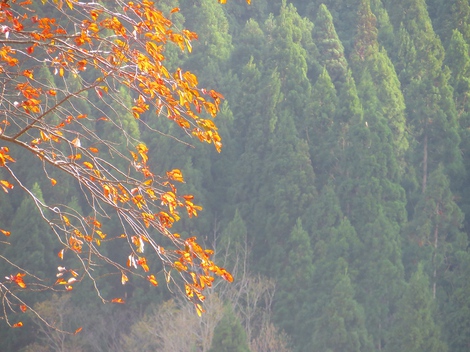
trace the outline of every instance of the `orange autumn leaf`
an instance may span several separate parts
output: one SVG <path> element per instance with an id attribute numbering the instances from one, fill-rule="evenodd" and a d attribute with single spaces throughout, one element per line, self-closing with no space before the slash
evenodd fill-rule
<path id="1" fill-rule="evenodd" d="M 27 306 L 23 304 L 21 306 L 20 304 L 20 309 L 23 313 L 27 311 Z"/>
<path id="2" fill-rule="evenodd" d="M 14 185 L 13 185 L 9 182 L 5 180 L 0 180 L 0 185 L 3 189 L 5 193 L 6 193 L 10 192 L 8 191 L 14 188 Z"/>
<path id="3" fill-rule="evenodd" d="M 19 328 L 23 326 L 23 324 L 21 321 L 12 325 L 12 328 Z"/>
<path id="4" fill-rule="evenodd" d="M 14 282 L 21 288 L 26 288 L 26 284 L 24 282 L 23 277 L 27 275 L 23 273 L 19 273 L 14 276 L 10 276 L 10 280 Z"/>
<path id="5" fill-rule="evenodd" d="M 233 282 L 233 278 L 231 274 L 224 269 L 223 268 L 223 272 L 222 277 L 229 282 Z"/>
<path id="6" fill-rule="evenodd" d="M 10 236 L 11 232 L 10 234 L 10 231 L 5 231 L 7 230 L 0 229 L 0 233 L 1 231 L 5 236 L 9 237 L 7 236 Z"/>
<path id="7" fill-rule="evenodd" d="M 110 301 L 113 303 L 124 304 L 125 302 L 126 301 L 121 298 L 114 298 Z"/>
<path id="8" fill-rule="evenodd" d="M 158 286 L 158 282 L 153 274 L 148 276 L 147 275 L 147 280 L 154 286 Z"/>
<path id="9" fill-rule="evenodd" d="M 83 328 L 82 327 L 78 327 L 80 328 L 76 329 L 74 333 L 75 335 L 82 331 Z"/>
<path id="10" fill-rule="evenodd" d="M 139 264 L 145 272 L 148 272 L 150 270 L 145 257 L 142 257 L 138 259 L 137 264 Z"/>

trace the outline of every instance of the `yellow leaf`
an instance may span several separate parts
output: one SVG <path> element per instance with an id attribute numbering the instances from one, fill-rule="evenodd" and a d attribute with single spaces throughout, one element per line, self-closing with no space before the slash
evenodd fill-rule
<path id="1" fill-rule="evenodd" d="M 43 141 L 48 141 L 50 138 L 48 135 L 41 130 L 40 129 L 40 134 Z"/>
<path id="2" fill-rule="evenodd" d="M 202 315 L 202 313 L 206 312 L 205 311 L 200 304 L 196 304 L 195 307 L 196 307 L 196 311 L 199 317 L 203 316 Z"/>
<path id="3" fill-rule="evenodd" d="M 148 161 L 148 157 L 147 155 L 148 149 L 145 144 L 141 143 L 139 144 L 138 144 L 136 148 L 138 152 L 142 159 L 142 161 L 144 164 Z"/>
<path id="4" fill-rule="evenodd" d="M 50 179 L 52 186 L 55 186 L 57 182 L 54 178 L 52 178 Z"/>
<path id="5" fill-rule="evenodd" d="M 177 270 L 181 272 L 182 271 L 186 271 L 188 269 L 187 266 L 183 265 L 181 262 L 177 261 L 175 263 L 174 261 L 174 266 Z"/>
<path id="6" fill-rule="evenodd" d="M 9 193 L 8 192 L 9 189 L 13 189 L 15 187 L 12 184 L 5 180 L 0 180 L 0 185 L 3 189 L 5 193 Z"/>
<path id="7" fill-rule="evenodd" d="M 71 0 L 65 0 L 70 9 L 73 10 L 73 5 Z"/>
<path id="8" fill-rule="evenodd" d="M 182 173 L 179 169 L 174 169 L 170 171 L 167 171 L 167 177 L 170 179 L 180 182 L 184 182 L 184 179 Z"/>
<path id="9" fill-rule="evenodd" d="M 70 222 L 68 218 L 64 215 L 62 215 L 62 219 L 64 222 L 66 226 L 70 226 Z"/>
<path id="10" fill-rule="evenodd" d="M 88 168 L 89 169 L 93 169 L 93 164 L 92 164 L 89 162 L 83 162 L 84 166 Z"/>
<path id="11" fill-rule="evenodd" d="M 124 273 L 123 271 L 122 274 L 121 281 L 122 285 L 125 285 L 127 281 L 128 283 L 129 279 L 128 278 Z"/>

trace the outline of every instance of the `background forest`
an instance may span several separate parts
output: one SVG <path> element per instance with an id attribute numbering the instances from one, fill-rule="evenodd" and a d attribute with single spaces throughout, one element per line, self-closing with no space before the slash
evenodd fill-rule
<path id="1" fill-rule="evenodd" d="M 152 162 L 163 170 L 178 168 L 184 172 L 187 188 L 205 208 L 197 219 L 179 222 L 179 233 L 197 237 L 216 250 L 216 261 L 234 273 L 234 284 L 219 282 L 209 294 L 202 319 L 180 296 L 164 288 L 129 284 L 123 287 L 119 277 L 102 275 L 103 294 L 126 297 L 126 305 L 102 305 L 89 282 L 82 281 L 71 294 L 31 293 L 37 310 L 62 330 L 84 329 L 77 335 L 64 334 L 43 325 L 31 315 L 22 329 L 11 329 L 0 320 L 0 350 L 5 351 L 335 351 L 383 351 L 462 352 L 470 350 L 470 105 L 470 2 L 466 0 L 253 0 L 250 6 L 243 0 L 233 0 L 222 6 L 214 0 L 159 0 L 162 9 L 182 8 L 173 18 L 180 25 L 200 34 L 191 55 L 182 54 L 176 47 L 165 53 L 170 65 L 195 72 L 201 85 L 221 92 L 226 98 L 216 120 L 225 146 L 220 154 L 202 144 L 193 149 L 191 140 L 164 119 L 149 122 L 163 134 L 142 132 L 132 115 L 124 111 L 120 121 L 129 133 L 147 143 Z M 0 253 L 27 267 L 34 266 L 54 276 L 58 265 L 57 250 L 31 199 L 16 189 L 7 194 L 0 192 L 0 228 L 14 228 L 19 235 L 11 237 L 12 246 L 0 246 Z M 81 209 L 86 203 L 75 186 L 60 175 L 53 175 L 64 187 L 58 193 L 34 166 L 35 158 L 24 154 L 21 173 L 46 200 Z M 109 255 L 119 262 L 127 257 L 117 246 Z M 103 225 L 109 234 L 120 230 L 112 220 Z M 107 128 L 98 122 L 93 128 L 104 136 Z M 44 68 L 43 78 L 54 82 L 54 76 Z M 9 271 L 7 264 L 0 261 L 0 273 Z M 119 146 L 121 136 L 106 136 Z M 165 134 L 174 135 L 187 143 L 177 143 Z M 69 85 L 81 84 L 70 76 Z M 132 99 L 123 91 L 123 101 Z M 90 96 L 96 107 L 101 102 Z"/>

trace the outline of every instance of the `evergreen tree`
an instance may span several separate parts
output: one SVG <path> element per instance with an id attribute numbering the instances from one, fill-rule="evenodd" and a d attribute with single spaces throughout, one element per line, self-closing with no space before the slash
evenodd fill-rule
<path id="1" fill-rule="evenodd" d="M 456 100 L 457 107 L 460 116 L 460 111 L 465 108 L 465 103 L 468 97 L 470 86 L 470 80 L 469 76 L 470 70 L 470 63 L 469 46 L 465 41 L 462 34 L 458 30 L 454 30 L 447 49 L 446 52 L 445 64 L 450 68 L 451 72 L 450 84 L 454 87 L 454 97 Z"/>
<path id="2" fill-rule="evenodd" d="M 373 347 L 365 326 L 364 312 L 362 307 L 354 298 L 354 290 L 347 272 L 347 265 L 339 263 L 338 268 L 345 267 L 345 272 L 336 271 L 334 275 L 335 286 L 332 290 L 329 303 L 322 308 L 322 313 L 315 325 L 312 341 L 312 350 L 317 351 L 342 351 L 346 352 L 373 351 Z"/>
<path id="3" fill-rule="evenodd" d="M 226 254 L 222 252 L 226 257 L 227 264 L 224 265 L 232 272 L 232 268 L 238 267 L 239 272 L 243 275 L 246 269 L 243 265 L 244 256 L 248 254 L 248 239 L 247 237 L 248 233 L 246 225 L 239 212 L 237 209 L 233 218 L 224 229 L 221 234 L 221 238 L 216 248 L 222 251 L 227 250 Z"/>
<path id="4" fill-rule="evenodd" d="M 307 6 L 306 12 L 309 14 L 315 14 L 318 16 L 321 10 L 321 6 L 326 6 L 331 14 L 338 34 L 347 52 L 350 52 L 353 44 L 353 37 L 354 33 L 352 30 L 357 22 L 357 15 L 361 0 L 350 0 L 346 1 L 338 0 L 312 0 Z"/>
<path id="5" fill-rule="evenodd" d="M 246 334 L 239 320 L 236 316 L 231 306 L 227 306 L 224 312 L 224 316 L 223 317 L 215 329 L 211 347 L 208 352 L 250 352 L 246 335 Z"/>
<path id="6" fill-rule="evenodd" d="M 434 316 L 435 302 L 432 297 L 432 293 L 429 287 L 429 281 L 427 275 L 424 273 L 422 265 L 418 265 L 417 271 L 412 276 L 403 296 L 398 303 L 398 311 L 395 317 L 394 324 L 389 337 L 389 342 L 386 347 L 386 352 L 400 352 L 404 351 L 415 352 L 447 352 L 447 346 L 441 339 L 439 326 L 435 323 Z"/>
<path id="7" fill-rule="evenodd" d="M 301 136 L 306 140 L 310 148 L 310 157 L 317 176 L 317 186 L 320 188 L 327 183 L 328 178 L 332 176 L 339 166 L 338 161 L 336 157 L 338 142 L 334 123 L 334 119 L 339 103 L 335 88 L 325 67 L 312 88 L 312 94 L 311 101 L 308 102 L 308 110 L 306 118 L 300 131 Z"/>
<path id="8" fill-rule="evenodd" d="M 468 351 L 470 344 L 470 302 L 468 298 L 470 295 L 470 283 L 468 279 L 470 272 L 470 255 L 465 244 L 462 250 L 457 252 L 449 270 L 444 273 L 445 280 L 444 289 L 446 292 L 446 297 L 440 308 L 440 313 L 443 317 L 443 322 L 442 332 L 446 339 L 450 351 L 461 352 Z M 467 239 L 463 240 L 468 243 Z"/>
<path id="9" fill-rule="evenodd" d="M 20 206 L 16 211 L 11 223 L 11 229 L 14 229 L 9 238 L 10 245 L 5 247 L 2 254 L 13 263 L 27 270 L 35 269 L 39 277 L 54 277 L 57 262 L 57 258 L 53 244 L 51 230 L 43 219 L 33 199 L 26 197 L 22 201 Z M 33 185 L 32 190 L 37 197 L 37 202 L 44 202 L 41 190 L 37 183 Z M 9 266 L 5 263 L 1 264 L 6 266 L 2 271 L 7 273 L 18 270 Z"/>
<path id="10" fill-rule="evenodd" d="M 376 17 L 377 20 L 378 38 L 380 45 L 384 46 L 388 51 L 393 49 L 394 33 L 394 29 L 392 25 L 387 11 L 381 0 L 371 0 L 370 5 L 372 11 Z"/>
<path id="11" fill-rule="evenodd" d="M 312 280 L 314 272 L 313 259 L 313 254 L 308 233 L 303 229 L 301 220 L 299 218 L 291 233 L 284 249 L 287 254 L 287 259 L 279 276 L 274 311 L 274 318 L 279 328 L 285 331 L 292 339 L 298 350 L 303 350 L 309 344 L 311 320 L 306 322 L 301 312 L 312 303 L 311 297 L 313 288 L 313 284 Z"/>
<path id="12" fill-rule="evenodd" d="M 443 67 L 444 50 L 440 40 L 434 32 L 426 7 L 424 0 L 404 0 L 401 5 L 404 11 L 402 19 L 404 27 L 403 34 L 410 34 L 399 37 L 400 47 L 407 46 L 413 47 L 416 54 L 415 59 L 405 66 L 405 56 L 397 57 L 400 64 L 401 71 L 399 75 L 406 93 L 405 97 L 407 108 L 408 117 L 420 147 L 410 151 L 413 164 L 422 166 L 420 172 L 420 182 L 422 191 L 425 190 L 428 176 L 439 163 L 443 163 L 453 182 L 461 176 L 463 172 L 461 155 L 459 149 L 460 142 L 456 112 L 449 80 L 449 70 Z M 404 55 L 405 51 L 399 49 L 399 54 Z M 407 61 L 413 59 L 408 57 Z"/>
<path id="13" fill-rule="evenodd" d="M 286 103 L 284 107 L 291 115 L 295 116 L 295 121 L 297 126 L 302 126 L 305 119 L 305 103 L 311 98 L 311 86 L 307 75 L 309 70 L 308 63 L 313 61 L 312 53 L 315 49 L 311 35 L 313 24 L 306 19 L 301 18 L 292 4 L 286 6 L 286 0 L 283 0 L 279 15 L 274 20 L 273 27 L 266 25 L 266 35 L 271 38 L 274 45 L 270 45 L 267 49 L 270 55 L 265 55 L 265 67 L 268 69 L 275 69 L 279 74 L 280 79 L 282 83 L 282 90 Z"/>
<path id="14" fill-rule="evenodd" d="M 232 37 L 229 33 L 229 24 L 222 5 L 217 2 L 206 0 L 197 0 L 188 6 L 184 6 L 185 11 L 182 12 L 186 20 L 185 25 L 189 29 L 199 34 L 199 40 L 195 43 L 191 54 L 186 62 L 185 67 L 191 71 L 195 72 L 200 79 L 200 84 L 215 89 L 224 93 L 223 89 L 228 69 L 227 64 L 233 49 L 232 41 Z"/>
<path id="15" fill-rule="evenodd" d="M 429 184 L 418 203 L 417 203 L 410 231 L 413 235 L 417 237 L 418 242 L 423 247 L 423 255 L 428 254 L 424 259 L 430 268 L 433 292 L 433 297 L 436 297 L 436 293 L 438 282 L 447 269 L 455 253 L 462 249 L 462 237 L 460 230 L 463 219 L 463 214 L 454 200 L 454 197 L 450 189 L 450 184 L 442 166 L 440 166 L 430 175 Z"/>
<path id="16" fill-rule="evenodd" d="M 337 89 L 345 82 L 347 77 L 348 65 L 344 53 L 344 48 L 336 32 L 332 16 L 326 5 L 321 4 L 318 11 L 316 18 L 314 21 L 313 38 L 318 50 L 320 56 L 318 60 L 321 66 L 327 69 L 332 81 Z"/>
<path id="17" fill-rule="evenodd" d="M 369 123 L 374 116 L 383 116 L 392 132 L 395 156 L 398 159 L 402 159 L 404 154 L 408 147 L 408 143 L 406 134 L 405 107 L 404 98 L 401 90 L 400 83 L 392 63 L 384 49 L 379 49 L 378 39 L 377 35 L 376 18 L 370 8 L 369 0 L 363 0 L 359 12 L 359 16 L 358 31 L 356 36 L 354 49 L 351 58 L 352 64 L 360 85 L 359 94 L 364 105 L 366 105 L 370 116 L 366 119 Z M 369 78 L 372 82 L 368 82 Z"/>

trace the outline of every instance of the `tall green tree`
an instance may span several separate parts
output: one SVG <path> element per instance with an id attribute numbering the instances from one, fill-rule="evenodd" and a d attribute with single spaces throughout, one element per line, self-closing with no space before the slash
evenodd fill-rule
<path id="1" fill-rule="evenodd" d="M 338 269 L 343 267 L 344 273 L 337 269 L 334 275 L 335 286 L 332 290 L 329 303 L 325 305 L 319 318 L 315 325 L 315 329 L 312 339 L 312 349 L 316 351 L 344 351 L 346 352 L 373 351 L 373 346 L 365 325 L 365 321 L 363 308 L 354 298 L 355 293 L 349 277 L 347 273 L 347 266 L 343 263 L 338 265 Z M 341 259 L 337 261 L 340 263 Z"/>
<path id="2" fill-rule="evenodd" d="M 341 41 L 338 36 L 334 24 L 332 15 L 325 4 L 321 4 L 318 10 L 318 12 L 314 21 L 313 38 L 319 53 L 319 62 L 322 67 L 326 67 L 332 81 L 338 90 L 340 86 L 347 78 L 348 64 L 344 54 L 344 48 Z"/>
<path id="3" fill-rule="evenodd" d="M 444 352 L 448 350 L 447 346 L 441 338 L 440 326 L 436 324 L 434 316 L 435 310 L 435 302 L 432 297 L 432 292 L 429 286 L 429 282 L 428 277 L 423 270 L 423 266 L 418 264 L 418 268 L 411 278 L 403 296 L 398 303 L 398 311 L 394 320 L 394 324 L 389 337 L 389 342 L 386 347 L 386 352 L 397 352 L 401 351 L 420 352 L 424 351 L 435 352 Z"/>
<path id="4" fill-rule="evenodd" d="M 313 283 L 314 266 L 313 263 L 313 252 L 311 246 L 309 235 L 303 228 L 301 220 L 299 218 L 296 224 L 292 230 L 288 240 L 284 249 L 287 254 L 287 260 L 278 278 L 278 285 L 276 289 L 276 299 L 274 309 L 274 318 L 278 326 L 288 334 L 299 351 L 304 349 L 309 343 L 312 319 L 306 321 L 302 311 L 312 303 Z"/>
<path id="5" fill-rule="evenodd" d="M 303 128 L 299 129 L 300 135 L 307 141 L 310 151 L 310 157 L 317 176 L 317 186 L 320 188 L 324 186 L 329 178 L 333 176 L 339 166 L 338 151 L 338 137 L 335 122 L 335 116 L 339 103 L 335 88 L 325 67 L 312 88 L 312 96 L 307 106 L 308 110 L 303 124 Z"/>
<path id="6" fill-rule="evenodd" d="M 453 182 L 463 174 L 462 156 L 459 149 L 460 137 L 458 133 L 458 123 L 452 89 L 449 83 L 450 73 L 448 69 L 443 66 L 444 50 L 441 41 L 435 33 L 424 1 L 420 0 L 405 0 L 401 2 L 403 13 L 401 18 L 403 25 L 399 38 L 399 48 L 407 47 L 406 50 L 398 50 L 399 57 L 397 59 L 400 70 L 399 74 L 403 87 L 406 92 L 405 97 L 408 118 L 418 145 L 410 151 L 411 163 L 422 166 L 417 170 L 422 192 L 426 189 L 428 175 L 442 162 Z M 413 53 L 413 57 L 406 58 L 405 54 Z"/>
<path id="7" fill-rule="evenodd" d="M 32 190 L 37 195 L 35 201 L 29 197 L 24 197 L 11 222 L 11 228 L 14 229 L 8 239 L 9 245 L 4 247 L 2 253 L 7 258 L 13 263 L 23 268 L 37 268 L 39 275 L 52 277 L 54 275 L 58 261 L 53 242 L 53 236 L 50 229 L 37 208 L 35 202 L 44 202 L 41 190 L 37 183 L 33 185 Z M 2 261 L 3 272 L 13 274 L 12 270 L 17 271 L 18 269 L 11 267 Z"/>
<path id="8" fill-rule="evenodd" d="M 454 197 L 450 189 L 450 184 L 449 179 L 446 175 L 444 169 L 441 164 L 430 176 L 429 184 L 416 206 L 413 219 L 410 223 L 411 227 L 410 231 L 421 246 L 425 262 L 430 269 L 430 273 L 433 297 L 436 297 L 439 281 L 448 268 L 453 256 L 459 251 L 466 248 L 461 248 L 462 245 L 466 246 L 466 241 L 461 240 L 463 235 L 461 229 L 463 218 L 463 213 L 455 202 Z"/>
<path id="9" fill-rule="evenodd" d="M 231 306 L 226 306 L 223 317 L 220 321 L 215 329 L 211 347 L 208 352 L 250 352 L 246 334 L 239 320 L 236 316 Z"/>
<path id="10" fill-rule="evenodd" d="M 470 344 L 470 303 L 468 298 L 470 295 L 470 283 L 468 279 L 470 272 L 470 256 L 466 245 L 463 250 L 457 251 L 454 259 L 449 267 L 450 269 L 444 275 L 444 289 L 446 292 L 445 298 L 441 304 L 439 312 L 442 317 L 443 324 L 442 331 L 444 336 L 451 351 L 462 352 L 467 351 Z"/>

